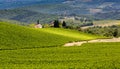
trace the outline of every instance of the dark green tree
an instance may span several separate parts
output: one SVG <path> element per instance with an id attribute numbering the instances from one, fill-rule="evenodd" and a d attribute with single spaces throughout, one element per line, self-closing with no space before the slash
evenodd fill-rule
<path id="1" fill-rule="evenodd" d="M 59 25 L 59 21 L 57 20 L 54 21 L 54 26 L 55 28 L 59 28 L 60 26 Z"/>
<path id="2" fill-rule="evenodd" d="M 66 26 L 67 26 L 65 21 L 64 22 L 63 20 L 62 27 L 66 28 Z"/>
<path id="3" fill-rule="evenodd" d="M 118 29 L 115 29 L 113 33 L 113 36 L 116 37 L 118 36 Z"/>
<path id="4" fill-rule="evenodd" d="M 37 20 L 37 24 L 40 24 L 39 20 Z"/>

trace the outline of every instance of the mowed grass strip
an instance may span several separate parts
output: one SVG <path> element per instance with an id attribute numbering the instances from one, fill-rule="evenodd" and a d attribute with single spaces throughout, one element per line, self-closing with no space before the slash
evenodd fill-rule
<path id="1" fill-rule="evenodd" d="M 60 47 L 46 48 L 32 49 L 28 49 L 10 50 L 4 50 L 0 51 L 0 66 L 2 69 L 6 68 L 5 69 L 22 69 L 31 69 L 35 68 L 40 69 L 119 69 L 120 67 L 120 43 L 90 43 L 86 44 L 81 45 L 83 46 L 77 47 Z"/>
<path id="2" fill-rule="evenodd" d="M 13 49 L 28 48 L 34 48 L 49 47 L 61 46 L 68 42 L 75 41 L 85 40 L 94 39 L 98 38 L 98 37 L 91 35 L 83 33 L 77 31 L 62 29 L 58 28 L 60 29 L 49 28 L 41 29 L 27 28 L 29 27 L 20 26 L 13 24 L 6 23 L 4 22 L 0 22 L 0 47 L 1 51 L 3 49 Z"/>

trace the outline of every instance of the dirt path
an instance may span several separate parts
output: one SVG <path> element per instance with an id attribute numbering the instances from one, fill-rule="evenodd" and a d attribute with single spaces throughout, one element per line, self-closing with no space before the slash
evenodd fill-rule
<path id="1" fill-rule="evenodd" d="M 65 47 L 74 46 L 80 46 L 85 43 L 90 43 L 103 42 L 120 42 L 120 38 L 113 38 L 111 39 L 99 39 L 87 41 L 75 42 L 71 43 L 67 43 L 64 45 Z"/>

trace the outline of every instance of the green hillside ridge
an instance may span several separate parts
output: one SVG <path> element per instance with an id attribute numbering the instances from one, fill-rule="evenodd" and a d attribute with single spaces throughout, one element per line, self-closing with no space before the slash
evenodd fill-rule
<path id="1" fill-rule="evenodd" d="M 36 29 L 23 26 L 19 26 L 14 24 L 4 23 L 6 22 L 0 22 L 0 49 L 13 49 L 28 48 L 35 48 L 48 47 L 61 46 L 68 42 L 74 41 L 89 40 L 93 39 L 100 38 L 100 37 L 95 36 L 79 32 L 74 30 L 62 29 L 58 28 L 60 29 L 52 28 Z"/>

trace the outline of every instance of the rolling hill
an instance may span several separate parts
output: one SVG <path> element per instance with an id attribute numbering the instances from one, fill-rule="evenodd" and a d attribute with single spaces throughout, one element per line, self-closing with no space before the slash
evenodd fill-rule
<path id="1" fill-rule="evenodd" d="M 49 0 L 51 1 L 47 0 L 0 0 L 0 7 L 1 5 L 0 9 L 8 9 L 20 7 L 33 5 L 38 4 L 60 4 L 65 3 L 73 5 L 73 4 L 76 5 L 74 4 L 78 5 L 79 4 L 80 6 L 81 3 L 86 5 L 86 6 L 91 4 L 97 6 L 96 4 L 100 5 L 101 4 L 109 2 L 110 3 L 119 3 L 120 1 L 118 0 Z M 89 5 L 88 7 L 90 7 Z"/>
<path id="2" fill-rule="evenodd" d="M 26 27 L 13 24 L 6 23 L 4 22 L 0 22 L 0 47 L 1 51 L 3 49 L 14 49 L 29 48 L 37 48 L 50 47 L 61 46 L 68 42 L 75 41 L 87 40 L 99 38 L 98 36 L 94 36 L 89 34 L 82 33 L 77 31 L 65 29 L 48 28 L 40 29 L 28 28 Z"/>
<path id="3" fill-rule="evenodd" d="M 104 34 L 105 29 L 101 29 L 102 32 L 101 32 L 96 35 L 85 33 L 78 31 L 69 29 L 59 28 L 40 28 L 42 29 L 28 27 L 26 24 L 31 23 L 36 23 L 38 19 L 39 21 L 40 19 L 40 23 L 49 23 L 54 20 L 62 18 L 61 19 L 66 16 L 71 17 L 76 17 L 74 22 L 77 26 L 80 21 L 79 17 L 80 18 L 87 19 L 93 19 L 94 16 L 94 26 L 103 26 L 120 25 L 120 0 L 0 0 L 0 69 L 120 69 L 120 41 L 114 38 L 110 40 L 113 42 L 105 41 L 103 41 L 97 38 L 107 38 L 108 37 L 98 36 L 98 35 L 102 33 Z M 74 43 L 79 42 L 77 41 L 86 42 L 80 46 L 79 45 L 78 47 L 76 43 L 73 47 L 68 46 L 68 47 L 63 46 L 64 44 L 69 43 Z M 89 43 L 90 41 L 88 40 L 92 40 L 95 42 L 94 39 L 98 39 L 99 43 Z M 114 33 L 112 28 L 108 28 L 108 33 Z M 114 28 L 117 33 L 115 31 L 114 34 L 118 35 L 119 27 L 118 30 Z M 96 28 L 93 32 L 99 32 Z M 108 27 L 103 27 L 106 28 Z"/>
<path id="4" fill-rule="evenodd" d="M 82 40 L 89 40 L 98 38 L 102 38 L 97 36 L 87 34 L 73 30 L 56 28 L 49 28 L 37 29 L 31 28 L 24 26 L 17 25 L 4 22 L 0 22 L 0 64 L 0 68 L 3 69 L 22 69 L 35 69 L 33 68 L 40 69 L 69 69 L 74 68 L 72 69 L 79 68 L 87 69 L 90 68 L 108 69 L 120 68 L 119 59 L 120 61 L 120 49 L 119 51 L 120 45 L 119 47 L 120 43 L 119 42 L 113 43 L 91 43 L 83 44 L 82 46 L 78 47 L 62 47 L 63 44 L 67 42 Z"/>
<path id="5" fill-rule="evenodd" d="M 40 19 L 41 21 L 41 23 L 49 23 L 49 22 L 54 20 L 55 19 L 60 18 L 60 16 L 81 16 L 82 18 L 82 15 L 91 16 L 93 16 L 95 20 L 96 19 L 111 19 L 115 20 L 116 19 L 120 19 L 119 14 L 120 16 L 120 1 L 118 0 L 83 0 L 85 1 L 81 0 L 58 0 L 60 1 L 56 0 L 49 0 L 51 1 L 45 0 L 28 0 L 30 1 L 26 0 L 13 0 L 7 1 L 9 0 L 2 0 L 4 1 L 0 1 L 1 10 L 0 11 L 0 18 L 3 19 L 16 20 L 22 22 L 29 23 L 36 22 L 36 20 Z"/>

